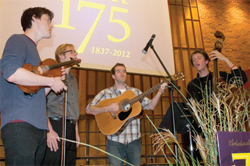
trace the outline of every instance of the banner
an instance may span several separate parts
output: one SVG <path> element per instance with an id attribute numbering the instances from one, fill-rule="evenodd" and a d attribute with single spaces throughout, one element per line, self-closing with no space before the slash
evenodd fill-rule
<path id="1" fill-rule="evenodd" d="M 168 0 L 0 0 L 0 58 L 1 58 L 6 41 L 13 34 L 21 34 L 23 33 L 20 21 L 23 11 L 28 8 L 33 7 L 45 7 L 49 9 L 55 14 L 51 24 L 55 25 L 52 31 L 52 38 L 40 40 L 37 46 L 41 59 L 54 58 L 54 53 L 59 44 L 70 43 L 75 46 L 78 53 L 78 58 L 82 60 L 80 66 L 85 69 L 110 70 L 117 62 L 125 64 L 127 72 L 133 73 L 155 75 L 166 75 L 165 71 L 150 47 L 146 55 L 142 53 L 151 36 L 155 33 L 155 38 L 152 44 L 154 45 L 157 52 L 163 63 L 167 68 L 170 74 L 175 74 L 172 40 L 170 25 Z"/>
<path id="2" fill-rule="evenodd" d="M 223 166 L 246 166 L 250 166 L 250 132 L 225 132 L 219 131 L 218 130 L 217 135 L 218 148 L 220 165 Z"/>

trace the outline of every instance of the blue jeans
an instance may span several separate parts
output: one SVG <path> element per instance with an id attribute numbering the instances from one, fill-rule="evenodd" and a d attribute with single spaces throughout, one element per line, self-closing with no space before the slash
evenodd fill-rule
<path id="1" fill-rule="evenodd" d="M 5 153 L 5 164 L 8 165 L 23 165 L 27 166 L 34 165 L 41 165 L 41 163 L 44 157 L 46 146 L 46 130 L 41 130 L 28 123 L 24 122 L 20 122 L 16 123 L 9 123 L 2 128 L 1 131 L 1 137 L 3 142 Z"/>
<path id="2" fill-rule="evenodd" d="M 121 143 L 109 140 L 108 139 L 107 148 L 107 152 L 108 152 L 122 159 L 126 158 L 126 161 L 135 166 L 140 166 L 141 158 L 141 140 L 140 139 L 133 141 L 126 145 Z M 109 163 L 110 166 L 124 166 L 124 162 L 121 161 L 109 155 L 108 157 Z M 128 165 L 127 163 L 126 165 Z"/>

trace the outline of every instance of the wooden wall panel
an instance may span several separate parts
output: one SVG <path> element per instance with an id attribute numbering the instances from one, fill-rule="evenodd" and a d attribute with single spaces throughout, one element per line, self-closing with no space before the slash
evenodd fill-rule
<path id="1" fill-rule="evenodd" d="M 142 89 L 141 79 L 141 75 L 135 75 L 133 76 L 134 82 L 135 83 L 133 83 L 135 88 Z"/>
<path id="2" fill-rule="evenodd" d="M 78 82 L 79 92 L 79 102 L 80 100 L 79 104 L 80 114 L 84 114 L 85 112 L 85 108 L 87 104 L 87 100 L 86 96 L 87 92 L 86 90 L 87 82 L 87 76 L 86 74 L 87 72 L 83 70 L 79 70 L 79 75 L 78 79 L 79 83 Z M 74 71 L 73 69 L 72 71 Z"/>
<path id="3" fill-rule="evenodd" d="M 100 92 L 102 90 L 106 88 L 105 86 L 106 86 L 105 82 L 106 74 L 105 72 L 97 72 L 97 78 L 96 82 L 97 80 L 96 84 L 97 88 L 96 86 L 96 94 Z"/>

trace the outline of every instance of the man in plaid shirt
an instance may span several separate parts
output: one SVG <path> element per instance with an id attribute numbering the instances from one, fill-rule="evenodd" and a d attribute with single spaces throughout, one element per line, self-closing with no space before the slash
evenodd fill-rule
<path id="1" fill-rule="evenodd" d="M 141 143 L 140 136 L 141 138 L 140 127 L 140 119 L 135 119 L 129 123 L 123 131 L 118 135 L 115 134 L 111 135 L 107 135 L 108 140 L 107 145 L 107 151 L 112 154 L 122 159 L 125 157 L 127 162 L 131 163 L 131 164 L 136 166 L 140 166 L 141 152 Z M 92 102 L 87 105 L 86 111 L 88 114 L 92 114 L 94 115 L 105 112 L 114 112 L 119 111 L 119 107 L 118 103 L 113 103 L 107 106 L 101 107 L 96 107 L 97 104 L 104 99 L 115 98 L 119 96 L 127 90 L 131 90 L 137 95 L 143 93 L 138 89 L 130 87 L 125 84 L 127 74 L 125 65 L 121 63 L 117 63 L 111 70 L 112 76 L 115 82 L 114 86 L 103 90 L 98 94 L 95 97 Z M 158 93 L 154 96 L 155 97 L 151 100 L 146 97 L 140 101 L 141 107 L 142 105 L 143 110 L 154 110 L 154 109 L 158 102 L 168 83 L 163 83 L 159 89 Z M 109 155 L 109 165 L 116 166 L 123 166 L 124 164 L 123 162 Z"/>

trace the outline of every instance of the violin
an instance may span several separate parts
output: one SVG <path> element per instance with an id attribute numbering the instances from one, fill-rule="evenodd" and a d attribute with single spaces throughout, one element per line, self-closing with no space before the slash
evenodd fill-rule
<path id="1" fill-rule="evenodd" d="M 219 39 L 215 42 L 214 47 L 213 51 L 214 50 L 216 50 L 220 52 L 222 51 L 223 45 L 222 45 L 225 39 L 225 37 L 223 33 L 219 31 L 216 31 L 214 34 L 215 37 Z M 218 94 L 218 86 L 217 88 L 218 82 L 218 59 L 214 59 L 214 63 L 213 80 L 214 80 L 213 83 L 214 83 L 213 86 L 213 91 L 216 93 L 214 94 Z"/>
<path id="2" fill-rule="evenodd" d="M 62 76 L 61 69 L 60 67 L 62 66 L 69 67 L 75 65 L 79 66 L 79 63 L 82 61 L 79 59 L 76 60 L 72 59 L 69 61 L 58 63 L 56 60 L 49 58 L 41 62 L 38 66 L 33 66 L 29 64 L 31 63 L 25 64 L 24 63 L 23 68 L 29 71 L 42 76 L 51 77 L 60 77 Z M 39 91 L 43 86 L 27 86 L 17 85 L 24 93 L 32 95 L 33 94 Z"/>

